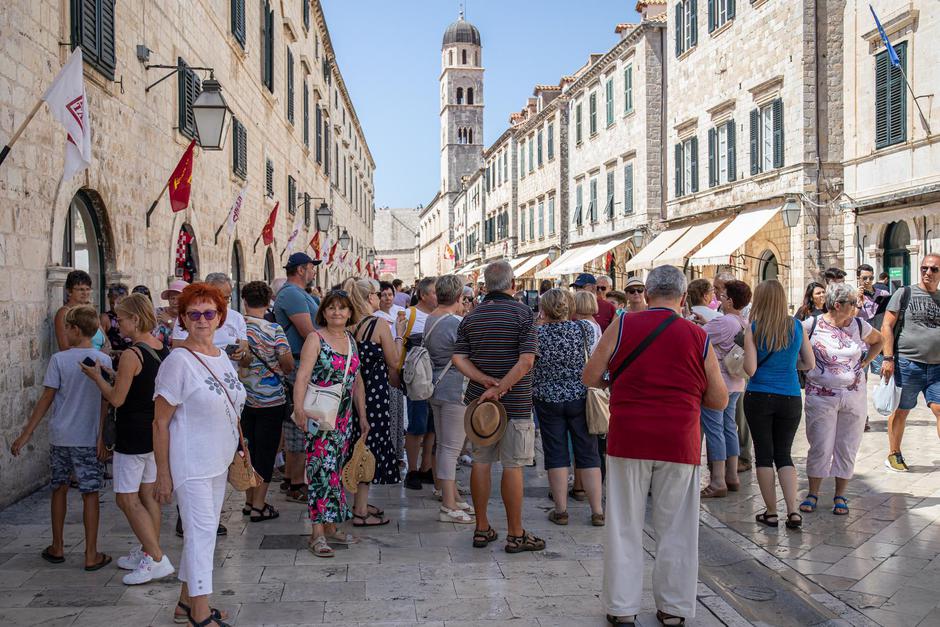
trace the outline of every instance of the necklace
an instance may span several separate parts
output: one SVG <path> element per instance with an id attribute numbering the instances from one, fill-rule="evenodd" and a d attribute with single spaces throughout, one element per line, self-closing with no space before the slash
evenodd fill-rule
<path id="1" fill-rule="evenodd" d="M 325 335 L 331 345 L 336 349 L 340 348 L 341 344 L 346 338 L 346 333 L 345 331 L 340 334 L 335 334 L 337 333 L 328 329 L 324 329 L 322 333 Z"/>

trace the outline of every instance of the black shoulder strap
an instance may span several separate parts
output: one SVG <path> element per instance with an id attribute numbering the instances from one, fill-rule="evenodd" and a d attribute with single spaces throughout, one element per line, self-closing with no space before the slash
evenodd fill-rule
<path id="1" fill-rule="evenodd" d="M 661 333 L 672 323 L 680 317 L 673 313 L 664 320 L 648 335 L 641 341 L 614 372 L 610 374 L 610 383 L 612 384 L 625 370 L 628 366 L 640 356 Z"/>
<path id="2" fill-rule="evenodd" d="M 813 335 L 817 325 L 819 316 L 813 316 L 813 321 L 811 327 L 811 329 L 807 337 L 811 339 Z"/>
<path id="3" fill-rule="evenodd" d="M 145 350 L 158 364 L 162 363 L 162 359 L 160 357 L 152 347 L 143 342 L 137 342 L 134 346 L 141 350 Z"/>
<path id="4" fill-rule="evenodd" d="M 912 286 L 904 286 L 899 305 L 898 318 L 894 327 L 894 351 L 897 352 L 897 346 L 903 327 L 905 319 L 905 314 L 906 310 L 909 305 L 912 293 Z"/>
<path id="5" fill-rule="evenodd" d="M 864 339 L 863 336 L 863 327 L 861 318 L 857 317 L 856 316 L 855 321 L 857 325 L 860 338 Z"/>

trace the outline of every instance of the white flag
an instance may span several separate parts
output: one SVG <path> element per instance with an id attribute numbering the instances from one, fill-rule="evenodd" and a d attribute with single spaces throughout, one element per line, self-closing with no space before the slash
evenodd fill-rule
<path id="1" fill-rule="evenodd" d="M 227 231 L 230 236 L 234 231 L 236 222 L 239 220 L 240 215 L 240 211 L 242 207 L 247 189 L 247 184 L 239 191 L 234 200 L 227 219 Z"/>
<path id="2" fill-rule="evenodd" d="M 76 174 L 89 167 L 91 162 L 91 133 L 88 110 L 88 104 L 83 77 L 82 49 L 77 46 L 42 98 L 49 106 L 52 116 L 61 123 L 67 132 L 63 180 L 68 181 Z"/>
<path id="3" fill-rule="evenodd" d="M 301 221 L 299 212 L 296 213 L 294 221 L 291 232 L 288 239 L 287 244 L 286 251 L 289 256 L 293 250 L 295 242 L 299 234 Z"/>

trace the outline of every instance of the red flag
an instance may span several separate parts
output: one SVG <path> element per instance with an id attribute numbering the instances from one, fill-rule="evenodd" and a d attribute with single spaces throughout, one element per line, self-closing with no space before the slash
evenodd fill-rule
<path id="1" fill-rule="evenodd" d="M 193 168 L 193 151 L 195 143 L 195 138 L 191 142 L 174 170 L 168 182 L 168 187 L 171 206 L 173 212 L 178 212 L 188 207 L 190 198 L 191 187 Z"/>
<path id="2" fill-rule="evenodd" d="M 336 241 L 331 245 L 329 252 L 328 261 L 327 263 L 331 265 L 333 264 L 335 257 L 338 241 Z"/>
<path id="3" fill-rule="evenodd" d="M 274 239 L 274 226 L 276 221 L 279 202 L 277 202 L 271 212 L 267 221 L 262 230 L 262 240 L 265 245 L 270 245 Z"/>
<path id="4" fill-rule="evenodd" d="M 309 244 L 313 250 L 315 254 L 315 259 L 320 260 L 321 257 L 320 234 L 318 230 L 314 235 Z"/>
<path id="5" fill-rule="evenodd" d="M 355 264 L 355 267 L 357 275 L 362 273 L 361 272 L 361 258 L 357 257 Z"/>
<path id="6" fill-rule="evenodd" d="M 366 274 L 369 278 L 373 278 L 372 264 L 367 262 L 366 267 Z"/>

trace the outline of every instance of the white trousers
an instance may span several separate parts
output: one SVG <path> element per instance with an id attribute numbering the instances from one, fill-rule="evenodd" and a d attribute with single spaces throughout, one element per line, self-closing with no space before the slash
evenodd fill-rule
<path id="1" fill-rule="evenodd" d="M 616 616 L 629 616 L 641 613 L 644 572 L 643 534 L 648 494 L 651 490 L 652 523 L 657 546 L 652 582 L 656 608 L 666 613 L 690 619 L 695 616 L 697 585 L 699 505 L 699 466 L 667 462 L 631 459 L 607 456 L 607 473 L 606 543 L 604 557 L 603 600 L 607 613 Z"/>
<path id="2" fill-rule="evenodd" d="M 175 491 L 184 533 L 183 547 L 179 565 L 178 578 L 187 584 L 190 597 L 212 594 L 213 559 L 218 527 L 226 489 L 227 472 L 210 478 L 187 480 L 177 487 Z"/>
<path id="3" fill-rule="evenodd" d="M 848 480 L 853 477 L 855 460 L 863 435 L 867 409 L 867 393 L 863 382 L 858 390 L 834 390 L 835 396 L 806 395 L 804 408 L 806 436 L 810 446 L 807 455 L 807 476 L 821 478 L 835 477 Z"/>

